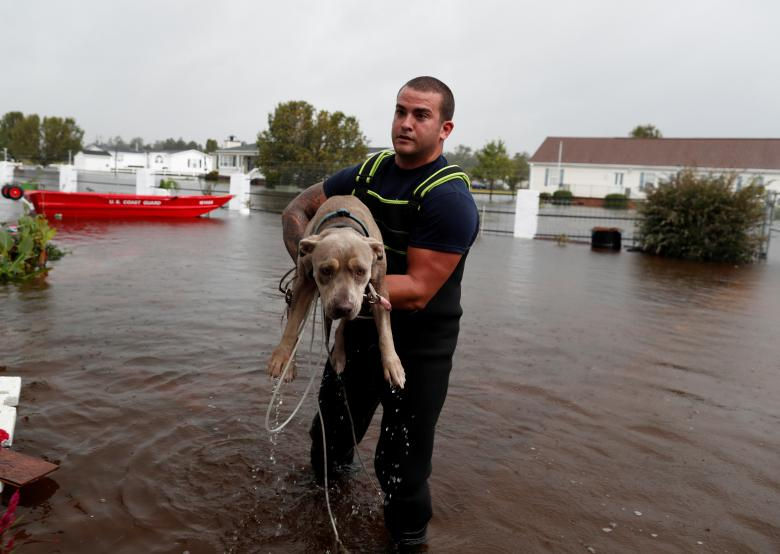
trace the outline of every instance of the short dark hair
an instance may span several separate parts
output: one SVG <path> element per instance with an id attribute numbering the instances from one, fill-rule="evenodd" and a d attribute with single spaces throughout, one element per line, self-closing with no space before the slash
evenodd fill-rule
<path id="1" fill-rule="evenodd" d="M 399 91 L 407 87 L 422 92 L 434 92 L 440 94 L 442 98 L 440 108 L 440 116 L 442 121 L 448 121 L 453 119 L 455 105 L 453 93 L 447 85 L 435 77 L 427 76 L 421 76 L 412 79 L 403 85 Z"/>

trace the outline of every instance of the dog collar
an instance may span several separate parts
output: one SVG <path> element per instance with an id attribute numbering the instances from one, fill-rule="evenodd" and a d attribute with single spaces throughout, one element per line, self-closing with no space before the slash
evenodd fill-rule
<path id="1" fill-rule="evenodd" d="M 365 236 L 369 238 L 369 233 L 364 223 L 347 210 L 342 208 L 338 210 L 328 213 L 322 218 L 317 226 L 314 230 L 314 234 L 319 233 L 320 229 L 328 220 L 341 217 L 350 219 L 357 223 Z M 354 227 L 346 225 L 334 226 L 335 227 L 347 227 L 354 228 Z"/>

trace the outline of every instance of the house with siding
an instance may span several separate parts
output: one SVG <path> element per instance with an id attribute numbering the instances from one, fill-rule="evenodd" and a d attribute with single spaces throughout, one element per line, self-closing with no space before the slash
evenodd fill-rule
<path id="1" fill-rule="evenodd" d="M 577 197 L 601 198 L 611 193 L 621 193 L 633 198 L 644 198 L 646 190 L 685 168 L 706 174 L 736 174 L 735 186 L 740 187 L 754 180 L 773 190 L 780 191 L 780 139 L 688 138 L 663 138 L 653 139 L 631 138 L 547 137 L 529 160 L 529 189 L 552 193 L 558 189 L 568 189 Z"/>
<path id="2" fill-rule="evenodd" d="M 74 165 L 77 170 L 114 171 L 134 172 L 138 169 L 151 169 L 157 172 L 182 175 L 203 175 L 213 169 L 213 157 L 198 150 L 191 149 L 182 151 L 139 151 L 123 150 L 94 144 L 90 144 L 74 156 Z"/>
<path id="3" fill-rule="evenodd" d="M 220 175 L 227 176 L 238 173 L 242 173 L 249 174 L 255 167 L 259 153 L 259 150 L 256 144 L 247 144 L 237 140 L 231 134 L 215 152 L 217 160 L 217 169 Z"/>

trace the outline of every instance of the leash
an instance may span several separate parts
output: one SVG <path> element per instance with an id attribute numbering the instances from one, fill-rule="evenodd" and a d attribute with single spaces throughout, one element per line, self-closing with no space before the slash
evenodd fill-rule
<path id="1" fill-rule="evenodd" d="M 275 404 L 281 388 L 289 371 L 296 353 L 303 337 L 305 327 L 313 313 L 312 321 L 310 350 L 313 350 L 316 327 L 316 306 L 319 301 L 319 295 L 317 291 L 297 331 L 297 338 L 288 360 L 272 391 L 265 419 L 265 427 L 268 432 L 274 434 L 280 433 L 292 420 L 298 412 L 310 391 L 317 373 L 312 369 L 309 381 L 299 401 L 289 416 L 279 425 L 272 427 L 270 421 L 272 408 Z M 346 549 L 341 541 L 333 514 L 329 496 L 327 452 L 326 436 L 324 418 L 318 401 L 317 410 L 319 418 L 323 444 L 323 481 L 326 504 L 331 526 L 337 543 L 346 553 Z M 370 475 L 358 448 L 354 427 L 354 423 L 348 401 L 345 386 L 339 374 L 337 378 L 342 388 L 344 401 L 349 419 L 354 448 L 361 466 L 377 494 L 381 496 L 381 491 Z M 284 280 L 296 269 L 294 268 L 284 275 L 280 281 L 279 290 L 284 293 L 286 299 L 292 297 L 290 283 L 294 280 L 294 276 L 284 285 Z M 320 360 L 324 349 L 329 341 L 326 332 L 324 306 L 322 306 L 322 321 L 323 339 L 320 349 Z M 371 297 L 369 303 L 385 302 L 389 305 L 386 299 L 377 294 L 369 283 Z M 330 352 L 326 351 L 329 359 Z"/>
<path id="2" fill-rule="evenodd" d="M 273 434 L 281 432 L 297 414 L 308 395 L 317 373 L 312 369 L 309 381 L 299 401 L 288 418 L 276 427 L 271 427 L 270 418 L 272 408 L 275 404 L 281 387 L 290 368 L 303 336 L 303 331 L 310 316 L 319 299 L 319 295 L 315 291 L 315 295 L 297 332 L 297 339 L 287 362 L 273 389 L 266 414 L 265 423 L 266 430 Z M 317 402 L 317 409 L 320 421 L 323 442 L 324 482 L 326 504 L 331 524 L 337 544 L 344 548 L 343 544 L 340 539 L 330 504 L 328 485 L 327 466 L 327 450 L 323 415 Z M 316 315 L 312 320 L 312 328 L 311 349 L 313 344 L 316 326 Z M 322 345 L 321 347 L 320 358 L 322 353 Z"/>

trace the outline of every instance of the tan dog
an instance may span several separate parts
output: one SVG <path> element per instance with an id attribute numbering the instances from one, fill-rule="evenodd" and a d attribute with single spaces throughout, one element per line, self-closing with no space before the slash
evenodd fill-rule
<path id="1" fill-rule="evenodd" d="M 393 385 L 404 387 L 405 374 L 393 342 L 385 282 L 386 262 L 381 234 L 368 208 L 358 199 L 352 196 L 334 196 L 325 201 L 308 224 L 299 245 L 296 275 L 288 318 L 280 343 L 274 351 L 268 364 L 268 373 L 274 377 L 280 377 L 291 355 L 315 292 L 319 291 L 325 315 L 326 332 L 329 333 L 332 321 L 341 319 L 352 320 L 359 314 L 369 282 L 383 301 L 372 304 L 372 310 L 379 337 L 379 345 L 385 378 Z M 342 322 L 336 332 L 331 360 L 335 372 L 342 373 L 346 363 Z"/>

